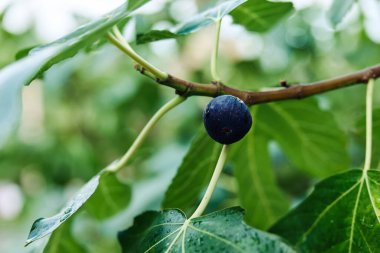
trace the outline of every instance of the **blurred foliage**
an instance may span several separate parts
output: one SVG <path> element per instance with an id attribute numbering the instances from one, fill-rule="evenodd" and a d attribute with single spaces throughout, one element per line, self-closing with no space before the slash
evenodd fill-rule
<path id="1" fill-rule="evenodd" d="M 174 94 L 173 90 L 158 85 L 136 73 L 130 60 L 110 45 L 105 45 L 88 54 L 82 53 L 56 65 L 46 72 L 43 79 L 35 81 L 23 90 L 23 113 L 20 126 L 4 148 L 0 149 L 0 197 L 7 193 L 4 189 L 9 184 L 17 186 L 22 205 L 9 217 L 3 214 L 4 207 L 0 207 L 0 252 L 40 252 L 40 245 L 25 249 L 22 244 L 32 223 L 36 218 L 49 216 L 58 211 L 77 189 L 107 165 L 124 153 L 153 113 Z M 294 13 L 265 34 L 234 32 L 227 20 L 223 23 L 219 65 L 222 81 L 240 88 L 257 89 L 278 87 L 279 80 L 285 79 L 292 83 L 302 83 L 320 80 L 351 72 L 378 63 L 380 59 L 380 45 L 369 38 L 364 28 L 365 19 L 361 16 L 336 32 L 324 26 L 326 16 L 322 16 L 320 6 L 314 5 Z M 208 98 L 193 97 L 166 116 L 155 128 L 133 159 L 120 175 L 120 180 L 133 185 L 132 200 L 129 208 L 116 217 L 99 223 L 86 213 L 72 221 L 71 233 L 83 244 L 71 243 L 76 248 L 86 247 L 88 252 L 118 252 L 119 248 L 116 241 L 116 232 L 132 224 L 133 217 L 146 210 L 159 208 L 165 192 L 194 136 L 201 125 L 201 111 Z M 214 31 L 211 27 L 175 41 L 171 40 L 136 46 L 136 50 L 164 70 L 194 81 L 209 82 L 209 56 Z M 365 85 L 332 92 L 315 97 L 318 106 L 332 115 L 346 139 L 351 168 L 362 166 L 364 153 L 363 116 L 365 104 Z M 303 199 L 316 179 L 313 174 L 298 169 L 283 152 L 280 143 L 270 142 L 268 146 L 275 174 L 273 179 L 279 183 L 280 188 L 293 205 Z M 43 43 L 32 28 L 20 35 L 11 34 L 0 26 L 0 68 L 14 61 L 16 53 L 22 49 Z M 233 170 L 233 163 L 229 171 L 227 167 L 207 211 L 214 211 L 223 207 L 244 204 L 244 200 L 238 198 L 237 182 L 229 177 Z M 171 25 L 182 22 L 172 14 L 175 2 L 166 4 L 164 10 L 152 15 L 140 14 L 134 22 L 136 32 L 151 30 L 164 21 Z M 375 107 L 380 108 L 380 92 L 375 92 Z M 61 227 L 62 233 L 68 233 L 69 228 Z M 205 3 L 198 2 L 201 10 Z M 246 40 L 249 46 L 242 44 Z"/>

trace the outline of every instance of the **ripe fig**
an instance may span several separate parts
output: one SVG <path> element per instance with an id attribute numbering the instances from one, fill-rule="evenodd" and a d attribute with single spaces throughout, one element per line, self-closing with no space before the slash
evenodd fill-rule
<path id="1" fill-rule="evenodd" d="M 205 109 L 203 113 L 203 117 L 204 123 L 206 130 L 212 139 L 222 144 L 230 144 L 238 141 L 244 137 L 250 129 L 252 125 L 252 118 L 250 112 L 248 108 L 242 100 L 234 96 L 228 95 L 223 95 L 215 98 L 211 100 Z"/>

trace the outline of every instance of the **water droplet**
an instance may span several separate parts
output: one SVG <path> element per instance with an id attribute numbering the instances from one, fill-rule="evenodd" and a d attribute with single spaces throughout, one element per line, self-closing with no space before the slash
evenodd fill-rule
<path id="1" fill-rule="evenodd" d="M 60 221 L 61 223 L 65 221 L 70 215 L 68 214 L 64 215 L 60 218 Z"/>

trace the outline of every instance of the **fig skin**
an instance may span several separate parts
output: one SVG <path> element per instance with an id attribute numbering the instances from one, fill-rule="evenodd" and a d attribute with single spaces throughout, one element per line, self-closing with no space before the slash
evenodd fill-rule
<path id="1" fill-rule="evenodd" d="M 230 144 L 241 140 L 249 131 L 252 125 L 252 118 L 249 109 L 241 99 L 230 95 L 222 95 L 211 100 L 204 110 L 203 115 L 204 125 L 209 136 L 216 141 L 222 144 Z"/>

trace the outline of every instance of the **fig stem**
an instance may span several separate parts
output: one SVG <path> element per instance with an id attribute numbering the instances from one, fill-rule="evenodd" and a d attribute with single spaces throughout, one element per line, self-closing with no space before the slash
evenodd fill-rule
<path id="1" fill-rule="evenodd" d="M 228 151 L 228 145 L 223 145 L 223 146 L 214 171 L 211 179 L 204 195 L 199 205 L 195 211 L 188 220 L 198 217 L 202 215 L 207 206 L 216 187 L 217 183 L 217 182 L 222 171 L 227 157 Z"/>
<path id="2" fill-rule="evenodd" d="M 141 145 L 145 139 L 152 129 L 163 116 L 172 109 L 186 100 L 186 98 L 178 95 L 169 101 L 158 110 L 148 122 L 137 137 L 131 146 L 128 150 L 114 165 L 112 163 L 106 170 L 109 172 L 117 172 L 126 165 L 130 158 L 134 155 L 136 151 Z"/>
<path id="3" fill-rule="evenodd" d="M 108 40 L 137 63 L 154 75 L 159 81 L 164 81 L 168 79 L 168 74 L 160 70 L 151 64 L 133 50 L 132 48 L 122 35 L 117 26 L 113 27 L 113 33 L 108 33 L 107 36 Z"/>
<path id="4" fill-rule="evenodd" d="M 215 36 L 213 52 L 211 58 L 211 74 L 213 81 L 218 82 L 220 82 L 221 81 L 217 71 L 217 63 L 219 48 L 219 42 L 221 27 L 222 18 L 219 18 L 216 22 L 216 32 Z"/>
<path id="5" fill-rule="evenodd" d="M 372 109 L 373 103 L 374 83 L 374 79 L 370 79 L 367 85 L 366 104 L 366 147 L 365 158 L 364 167 L 363 171 L 366 172 L 370 169 L 371 164 L 372 148 Z"/>

